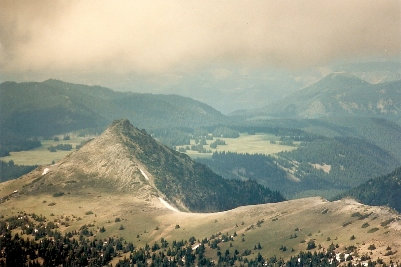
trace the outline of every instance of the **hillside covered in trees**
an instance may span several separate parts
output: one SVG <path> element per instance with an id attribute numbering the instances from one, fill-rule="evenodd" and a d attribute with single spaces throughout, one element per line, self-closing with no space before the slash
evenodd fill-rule
<path id="1" fill-rule="evenodd" d="M 351 197 L 365 204 L 377 206 L 377 205 L 384 206 L 388 206 L 394 209 L 401 213 L 401 167 L 388 174 L 383 176 L 372 179 L 361 185 L 348 191 L 335 198 L 338 199 L 344 197 Z"/>
<path id="2" fill-rule="evenodd" d="M 26 149 L 41 145 L 30 140 L 34 137 L 44 136 L 46 137 L 75 130 L 90 128 L 94 131 L 100 132 L 115 119 L 122 118 L 127 118 L 134 122 L 138 127 L 145 128 L 180 127 L 197 127 L 201 125 L 211 125 L 227 121 L 226 117 L 212 107 L 192 99 L 175 95 L 164 95 L 118 92 L 99 86 L 91 86 L 68 83 L 56 80 L 49 80 L 42 82 L 27 82 L 23 83 L 7 82 L 0 84 L 0 132 L 0 155 L 4 155 L 11 151 Z"/>
<path id="3" fill-rule="evenodd" d="M 348 190 L 365 182 L 369 179 L 390 172 L 401 163 L 389 152 L 373 144 L 362 139 L 350 137 L 298 136 L 284 135 L 280 137 L 284 142 L 292 143 L 296 141 L 300 143 L 296 150 L 281 152 L 273 155 L 251 154 L 241 154 L 228 152 L 214 153 L 211 158 L 200 158 L 196 160 L 205 164 L 217 173 L 229 179 L 254 180 L 272 189 L 280 191 L 288 198 L 295 198 L 304 196 L 319 195 L 328 198 L 333 197 L 342 191 Z"/>

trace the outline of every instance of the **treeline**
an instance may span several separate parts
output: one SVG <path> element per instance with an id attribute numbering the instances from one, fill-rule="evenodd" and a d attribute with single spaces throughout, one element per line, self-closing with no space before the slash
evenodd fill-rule
<path id="1" fill-rule="evenodd" d="M 14 161 L 10 160 L 9 162 L 1 161 L 0 162 L 0 182 L 4 182 L 22 176 L 22 175 L 31 171 L 37 167 L 38 166 L 18 165 L 14 164 Z"/>
<path id="2" fill-rule="evenodd" d="M 206 145 L 206 140 L 213 140 L 213 138 L 236 138 L 240 136 L 240 132 L 229 127 L 223 126 L 209 126 L 211 127 L 193 128 L 170 128 L 152 129 L 151 132 L 152 136 L 154 137 L 164 144 L 170 147 L 189 145 L 191 139 L 195 140 L 196 145 Z M 194 150 L 204 149 L 199 147 Z"/>
<path id="3" fill-rule="evenodd" d="M 352 197 L 365 204 L 378 206 L 379 205 L 383 206 L 386 205 L 393 208 L 399 212 L 401 212 L 401 168 L 397 168 L 397 169 L 390 173 L 386 175 L 372 179 L 361 185 L 351 190 L 336 197 L 335 199 L 339 199 L 345 197 Z"/>
<path id="4" fill-rule="evenodd" d="M 48 150 L 51 152 L 56 152 L 58 150 L 68 151 L 72 150 L 72 145 L 70 144 L 57 144 L 56 146 L 52 146 L 48 147 Z"/>
<path id="5" fill-rule="evenodd" d="M 29 150 L 41 146 L 41 142 L 37 139 L 35 138 L 31 138 L 11 132 L 5 129 L 1 129 L 0 132 L 0 155 L 1 157 L 5 156 L 9 156 L 9 152 L 15 151 L 14 152 L 25 150 Z"/>
<path id="6" fill-rule="evenodd" d="M 252 123 L 256 125 L 236 126 L 230 126 L 234 129 L 240 132 L 249 133 L 247 134 L 264 133 L 271 134 L 296 141 L 309 142 L 322 138 L 320 135 L 319 135 L 302 130 L 303 129 L 294 128 L 294 125 L 290 123 L 285 121 L 282 123 L 275 125 L 277 123 L 274 119 L 273 121 L 259 121 Z M 246 124 L 244 121 L 242 124 Z M 266 123 L 269 126 L 265 126 Z M 271 126 L 268 124 L 272 124 Z"/>
<path id="7" fill-rule="evenodd" d="M 190 145 L 190 140 L 192 139 L 200 141 L 205 140 L 213 140 L 213 138 L 238 138 L 242 132 L 252 135 L 259 133 L 274 134 L 272 135 L 278 136 L 283 144 L 292 145 L 294 141 L 303 142 L 311 142 L 323 138 L 321 136 L 303 131 L 303 130 L 287 127 L 253 126 L 240 126 L 232 124 L 233 125 L 221 125 L 196 128 L 167 128 L 153 129 L 151 130 L 152 136 L 156 138 L 164 144 L 170 147 Z"/>

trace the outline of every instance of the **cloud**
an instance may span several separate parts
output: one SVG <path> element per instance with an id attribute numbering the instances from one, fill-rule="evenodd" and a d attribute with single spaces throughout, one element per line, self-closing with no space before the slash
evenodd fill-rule
<path id="1" fill-rule="evenodd" d="M 352 57 L 378 56 L 383 57 L 399 57 L 401 49 L 401 37 L 400 0 L 341 0 L 337 1 L 317 0 L 268 0 L 264 1 L 254 0 L 204 0 L 140 1 L 122 0 L 108 1 L 104 0 L 70 1 L 57 0 L 31 1 L 0 0 L 0 71 L 4 73 L 35 72 L 118 73 L 159 73 L 179 69 L 183 70 L 214 63 L 254 65 L 273 65 L 290 68 L 300 68 L 322 64 L 332 61 Z"/>

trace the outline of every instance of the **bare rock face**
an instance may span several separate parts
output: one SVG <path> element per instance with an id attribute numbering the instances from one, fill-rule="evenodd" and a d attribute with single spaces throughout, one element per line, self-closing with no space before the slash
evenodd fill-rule
<path id="1" fill-rule="evenodd" d="M 158 195 L 158 191 L 153 184 L 153 177 L 124 143 L 125 136 L 123 136 L 120 128 L 129 127 L 131 131 L 140 131 L 135 128 L 125 119 L 120 121 L 116 121 L 103 133 L 98 137 L 90 141 L 79 150 L 72 153 L 56 164 L 48 167 L 46 173 L 44 170 L 36 182 L 32 184 L 31 190 L 47 190 L 53 186 L 54 190 L 61 189 L 77 189 L 91 187 L 98 187 L 102 189 L 125 192 L 134 192 L 137 197 L 147 197 L 151 194 Z"/>

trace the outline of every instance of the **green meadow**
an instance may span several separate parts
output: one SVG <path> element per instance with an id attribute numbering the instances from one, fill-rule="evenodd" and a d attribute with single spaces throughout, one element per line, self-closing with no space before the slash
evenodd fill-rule
<path id="1" fill-rule="evenodd" d="M 186 150 L 186 153 L 190 156 L 194 158 L 205 157 L 211 157 L 213 152 L 233 152 L 237 153 L 260 154 L 269 155 L 277 153 L 284 151 L 291 151 L 297 149 L 299 142 L 294 142 L 292 146 L 282 144 L 282 143 L 277 136 L 270 134 L 259 133 L 252 135 L 250 135 L 242 132 L 238 138 L 213 138 L 213 140 L 206 140 L 207 145 L 202 146 L 207 150 L 211 151 L 208 153 L 201 153 L 197 151 L 191 150 Z M 218 145 L 217 148 L 211 148 L 209 145 L 218 139 L 222 140 L 227 144 L 223 145 Z M 191 145 L 195 145 L 195 140 L 191 138 Z M 181 147 L 191 147 L 189 146 L 177 146 L 177 150 Z"/>
<path id="2" fill-rule="evenodd" d="M 73 134 L 70 135 L 70 140 L 63 140 L 64 135 L 57 136 L 59 139 L 59 141 L 51 140 L 41 140 L 41 146 L 31 150 L 15 152 L 10 152 L 10 156 L 0 157 L 0 160 L 7 162 L 13 160 L 15 164 L 22 165 L 45 165 L 52 164 L 53 161 L 56 162 L 63 158 L 70 153 L 76 150 L 76 146 L 88 140 L 94 136 L 87 136 L 83 137 Z M 49 148 L 53 146 L 61 145 L 62 144 L 69 144 L 73 147 L 70 151 L 62 150 L 58 150 L 55 152 L 50 152 Z"/>

